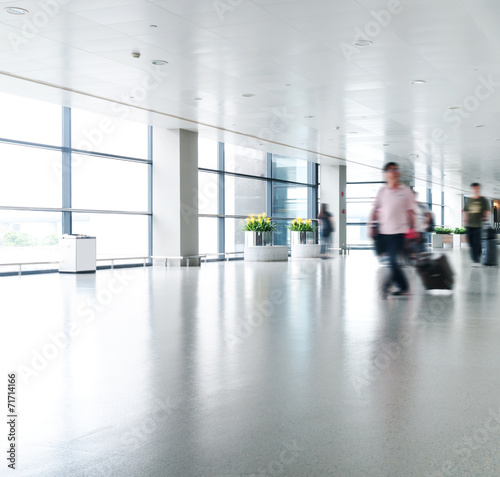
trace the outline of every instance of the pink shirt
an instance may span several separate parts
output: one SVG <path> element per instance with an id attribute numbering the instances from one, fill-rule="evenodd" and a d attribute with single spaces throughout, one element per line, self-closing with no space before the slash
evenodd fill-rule
<path id="1" fill-rule="evenodd" d="M 397 188 L 391 189 L 385 186 L 380 189 L 375 200 L 375 207 L 379 223 L 379 233 L 386 235 L 398 234 L 402 234 L 406 233 L 409 227 L 408 216 L 408 210 L 415 210 L 416 204 L 413 192 L 403 184 L 399 184 Z"/>

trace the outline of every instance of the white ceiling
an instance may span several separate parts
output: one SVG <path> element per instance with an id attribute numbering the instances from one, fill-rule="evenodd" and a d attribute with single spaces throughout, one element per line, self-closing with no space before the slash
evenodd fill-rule
<path id="1" fill-rule="evenodd" d="M 5 91 L 40 97 L 66 105 L 112 112 L 106 99 L 135 106 L 132 118 L 168 127 L 187 127 L 209 137 L 327 163 L 367 164 L 374 172 L 387 160 L 397 160 L 413 171 L 417 178 L 465 190 L 473 179 L 483 182 L 486 195 L 500 197 L 500 131 L 500 1 L 494 0 L 52 0 L 0 1 L 0 88 Z M 5 13 L 5 6 L 17 6 L 30 10 L 24 17 Z M 363 48 L 352 45 L 360 36 L 374 43 Z M 169 65 L 155 68 L 150 62 L 155 59 L 167 60 Z M 412 85 L 414 79 L 425 80 L 426 84 Z M 140 52 L 140 59 L 132 58 L 132 51 Z"/>

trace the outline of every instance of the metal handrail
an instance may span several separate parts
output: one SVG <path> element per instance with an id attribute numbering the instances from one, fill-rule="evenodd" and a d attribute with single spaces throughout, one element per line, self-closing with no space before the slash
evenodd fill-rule
<path id="1" fill-rule="evenodd" d="M 42 265 L 55 264 L 59 264 L 59 261 L 37 261 L 35 262 L 24 262 L 4 263 L 0 263 L 0 267 L 7 266 L 15 266 L 19 267 L 18 274 L 20 277 L 22 273 L 22 266 L 27 265 Z M 111 269 L 114 269 L 114 262 L 118 260 L 144 260 L 144 267 L 146 267 L 146 261 L 153 257 L 148 256 L 146 257 L 131 257 L 109 258 L 100 258 L 96 259 L 96 262 L 101 261 L 111 261 Z"/>
<path id="2" fill-rule="evenodd" d="M 21 276 L 22 272 L 22 266 L 25 265 L 40 265 L 53 264 L 57 264 L 60 262 L 58 261 L 45 261 L 41 262 L 26 262 L 6 263 L 0 263 L 0 266 L 18 266 L 19 268 L 18 272 L 18 276 Z"/>
<path id="3" fill-rule="evenodd" d="M 152 257 L 151 256 L 147 256 L 145 257 L 133 257 L 113 258 L 100 258 L 96 259 L 96 262 L 101 261 L 110 261 L 111 263 L 111 269 L 114 269 L 114 263 L 115 261 L 124 260 L 143 260 L 143 266 L 146 267 L 146 261 L 152 259 Z"/>

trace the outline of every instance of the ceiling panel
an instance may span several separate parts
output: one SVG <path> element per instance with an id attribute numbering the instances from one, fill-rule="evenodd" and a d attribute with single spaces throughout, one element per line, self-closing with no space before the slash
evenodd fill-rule
<path id="1" fill-rule="evenodd" d="M 289 155 L 304 156 L 327 163 L 337 161 L 330 156 L 339 156 L 352 165 L 363 164 L 376 171 L 389 157 L 414 166 L 424 180 L 467 185 L 478 173 L 485 181 L 500 176 L 500 142 L 494 139 L 500 137 L 500 2 L 494 0 L 400 0 L 396 11 L 387 12 L 397 4 L 381 0 L 218 0 L 94 0 L 62 2 L 49 12 L 40 1 L 25 0 L 22 5 L 31 12 L 19 18 L 0 10 L 0 83 L 6 91 L 32 95 L 45 83 L 78 92 L 59 91 L 47 86 L 47 99 L 77 106 L 99 107 L 98 97 L 132 104 L 133 117 L 170 127 L 184 126 L 205 133 L 226 141 L 241 140 L 241 133 L 257 136 L 269 151 L 285 150 L 274 143 L 289 144 Z M 150 63 L 154 59 L 165 59 L 169 64 L 159 70 Z M 353 45 L 360 37 L 373 41 L 367 48 Z M 287 124 L 281 129 L 271 127 L 278 116 Z M 426 80 L 426 84 L 412 85 L 414 79 Z M 132 58 L 132 51 L 141 53 L 139 59 Z M 256 96 L 244 99 L 243 93 L 251 93 Z"/>

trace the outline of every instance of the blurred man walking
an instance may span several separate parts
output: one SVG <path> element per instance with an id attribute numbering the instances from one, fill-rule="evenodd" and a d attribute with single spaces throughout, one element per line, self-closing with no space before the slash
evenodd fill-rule
<path id="1" fill-rule="evenodd" d="M 471 185 L 472 197 L 467 200 L 464 209 L 464 221 L 467 231 L 471 258 L 474 264 L 480 264 L 480 260 L 482 251 L 481 238 L 482 222 L 488 219 L 490 207 L 487 199 L 481 196 L 481 187 L 479 183 L 472 183 Z"/>
<path id="2" fill-rule="evenodd" d="M 399 263 L 399 257 L 403 253 L 405 244 L 405 236 L 409 230 L 414 231 L 416 201 L 412 190 L 406 186 L 400 183 L 400 173 L 398 163 L 390 162 L 383 167 L 386 184 L 378 192 L 369 220 L 371 224 L 378 223 L 378 239 L 380 243 L 381 252 L 388 256 L 391 273 L 382 285 L 382 296 L 385 298 L 394 284 L 397 288 L 391 295 L 407 295 L 409 287 L 407 279 Z M 374 233 L 375 227 L 370 227 L 370 235 Z"/>

